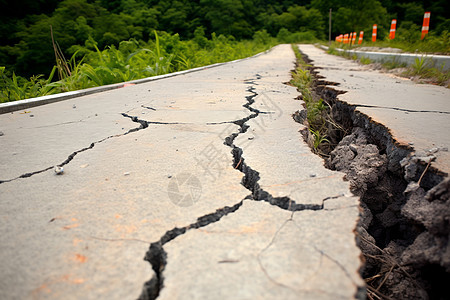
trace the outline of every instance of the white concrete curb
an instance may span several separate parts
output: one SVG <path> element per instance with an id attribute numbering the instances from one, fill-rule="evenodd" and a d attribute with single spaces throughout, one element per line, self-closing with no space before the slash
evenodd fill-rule
<path id="1" fill-rule="evenodd" d="M 411 65 L 415 63 L 415 58 L 422 59 L 428 59 L 432 61 L 434 66 L 438 68 L 442 68 L 443 71 L 446 71 L 450 69 L 450 56 L 440 55 L 417 54 L 411 53 L 396 53 L 374 52 L 369 52 L 354 50 L 347 50 L 336 48 L 337 51 L 342 52 L 346 52 L 351 54 L 355 54 L 359 58 L 364 57 L 379 62 L 383 62 L 394 61 L 400 63 L 404 63 L 407 65 Z M 322 45 L 321 48 L 328 51 L 328 47 Z"/>
<path id="2" fill-rule="evenodd" d="M 219 66 L 238 62 L 256 57 L 268 53 L 277 46 L 253 56 L 231 61 L 204 66 L 182 71 L 155 76 L 140 79 L 131 81 L 97 87 L 74 91 L 67 92 L 45 96 L 9 102 L 4 103 L 0 103 L 0 114 L 3 114 L 33 107 L 66 100 L 91 94 L 121 88 L 128 84 L 139 84 L 162 79 L 199 71 Z"/>

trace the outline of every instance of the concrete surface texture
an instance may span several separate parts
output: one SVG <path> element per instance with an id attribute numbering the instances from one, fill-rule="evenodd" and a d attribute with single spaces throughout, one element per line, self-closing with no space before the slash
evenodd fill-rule
<path id="1" fill-rule="evenodd" d="M 354 232 L 359 213 L 358 198 L 351 195 L 342 174 L 325 169 L 321 160 L 311 152 L 298 131 L 304 127 L 292 120 L 292 113 L 302 109 L 296 89 L 283 83 L 289 82 L 295 59 L 289 45 L 281 45 L 258 57 L 196 72 L 0 115 L 0 211 L 0 299 L 136 299 L 141 295 L 145 282 L 158 275 L 162 285 L 158 291 L 160 299 L 275 299 L 354 299 L 364 285 L 359 273 L 361 263 Z M 152 243 L 158 242 L 175 228 L 184 228 L 172 240 L 162 243 L 167 259 L 159 270 L 143 259 Z M 53 171 L 57 164 L 64 169 L 60 176 Z M 217 211 L 225 212 L 216 218 Z"/>
<path id="2" fill-rule="evenodd" d="M 334 89 L 345 92 L 337 97 L 350 105 L 356 106 L 357 110 L 368 116 L 375 121 L 387 127 L 395 140 L 399 143 L 410 147 L 417 153 L 431 153 L 438 158 L 430 165 L 447 174 L 450 172 L 450 133 L 450 90 L 444 87 L 425 84 L 416 84 L 408 79 L 372 70 L 353 61 L 327 54 L 326 52 L 311 45 L 299 45 L 300 50 L 307 55 L 317 69 L 319 75 L 323 76 L 324 80 L 335 83 Z"/>

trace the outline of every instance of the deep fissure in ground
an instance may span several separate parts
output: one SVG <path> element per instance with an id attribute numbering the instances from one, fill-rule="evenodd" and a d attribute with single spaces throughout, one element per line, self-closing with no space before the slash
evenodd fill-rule
<path id="1" fill-rule="evenodd" d="M 222 217 L 235 212 L 241 207 L 244 201 L 264 201 L 270 204 L 289 211 L 314 210 L 323 210 L 325 201 L 336 198 L 340 196 L 333 196 L 323 199 L 321 205 L 313 204 L 299 204 L 287 197 L 274 197 L 268 192 L 263 190 L 258 183 L 260 177 L 258 171 L 254 170 L 246 164 L 243 155 L 243 150 L 234 144 L 236 137 L 248 130 L 249 126 L 246 122 L 264 113 L 256 109 L 251 106 L 258 95 L 255 91 L 254 86 L 258 84 L 252 80 L 248 80 L 243 83 L 251 85 L 247 90 L 252 95 L 246 96 L 246 102 L 243 106 L 252 113 L 246 117 L 232 122 L 240 127 L 238 131 L 231 134 L 224 139 L 224 145 L 230 147 L 233 158 L 233 167 L 244 174 L 241 184 L 251 192 L 251 194 L 233 206 L 217 209 L 216 212 L 197 218 L 197 222 L 181 228 L 176 227 L 166 232 L 158 241 L 151 244 L 146 254 L 144 259 L 149 262 L 155 274 L 150 280 L 145 283 L 142 291 L 139 300 L 153 300 L 158 297 L 164 285 L 164 279 L 163 272 L 167 263 L 167 253 L 164 249 L 164 245 L 191 229 L 197 229 L 219 221 Z M 136 117 L 132 117 L 124 114 L 125 117 L 129 117 L 136 123 L 147 122 L 140 120 Z M 260 75 L 256 73 L 256 79 L 261 79 Z"/>
<path id="2" fill-rule="evenodd" d="M 361 273 L 367 284 L 367 298 L 372 299 L 448 299 L 449 295 L 447 286 L 450 281 L 450 181 L 443 173 L 428 167 L 433 158 L 432 153 L 414 153 L 410 147 L 402 146 L 395 142 L 386 127 L 373 121 L 368 117 L 358 112 L 355 107 L 339 100 L 338 95 L 343 93 L 333 86 L 338 84 L 325 81 L 318 73 L 316 68 L 312 66 L 308 69 L 315 79 L 311 87 L 311 91 L 316 99 L 322 98 L 328 105 L 328 114 L 331 119 L 328 123 L 327 134 L 328 143 L 322 147 L 321 153 L 328 168 L 346 173 L 346 179 L 350 181 L 352 192 L 361 198 L 361 211 L 360 220 L 357 230 L 357 242 L 364 255 L 365 261 Z M 307 125 L 305 113 L 300 112 L 293 115 L 294 120 Z M 304 130 L 303 134 L 306 141 L 311 141 L 312 137 L 309 130 Z M 303 53 L 303 58 L 310 66 L 312 62 Z"/>

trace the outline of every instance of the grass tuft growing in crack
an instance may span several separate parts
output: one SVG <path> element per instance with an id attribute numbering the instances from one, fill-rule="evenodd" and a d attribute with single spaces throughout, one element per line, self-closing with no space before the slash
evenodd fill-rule
<path id="1" fill-rule="evenodd" d="M 331 150 L 331 143 L 327 136 L 330 126 L 337 127 L 330 115 L 331 105 L 311 91 L 314 85 L 314 77 L 310 70 L 312 66 L 305 62 L 297 46 L 291 45 L 297 60 L 297 67 L 292 73 L 292 78 L 290 82 L 293 86 L 297 87 L 301 94 L 300 99 L 305 102 L 306 114 L 306 118 L 303 120 L 295 120 L 299 121 L 308 127 L 309 132 L 306 133 L 306 140 L 315 153 L 326 158 Z"/>

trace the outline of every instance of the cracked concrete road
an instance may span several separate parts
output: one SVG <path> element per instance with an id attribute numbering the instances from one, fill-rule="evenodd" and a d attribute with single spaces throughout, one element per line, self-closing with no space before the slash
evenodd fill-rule
<path id="1" fill-rule="evenodd" d="M 250 299 L 297 298 L 324 299 L 353 299 L 364 284 L 358 272 L 361 263 L 354 232 L 359 213 L 358 198 L 351 195 L 342 174 L 325 169 L 322 161 L 309 150 L 298 131 L 304 127 L 292 120 L 292 113 L 302 109 L 297 90 L 283 83 L 289 81 L 295 58 L 289 45 L 281 45 L 262 55 L 201 71 L 37 107 L 24 111 L 0 115 L 0 145 L 0 262 L 2 266 L 0 299 L 132 299 L 158 296 L 163 299 Z M 65 173 L 56 176 L 52 168 L 62 164 Z"/>
<path id="2" fill-rule="evenodd" d="M 359 111 L 368 116 L 373 120 L 387 127 L 395 140 L 401 144 L 410 146 L 418 153 L 427 153 L 430 149 L 437 158 L 431 165 L 441 172 L 450 174 L 450 134 L 450 90 L 444 87 L 425 84 L 416 84 L 408 79 L 372 70 L 353 61 L 332 55 L 311 45 L 300 45 L 299 49 L 311 59 L 319 74 L 327 81 L 337 83 L 337 87 L 329 86 L 347 93 L 339 95 L 339 99 L 355 107 Z"/>

